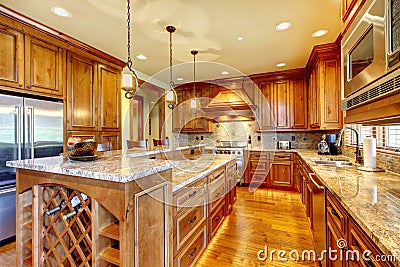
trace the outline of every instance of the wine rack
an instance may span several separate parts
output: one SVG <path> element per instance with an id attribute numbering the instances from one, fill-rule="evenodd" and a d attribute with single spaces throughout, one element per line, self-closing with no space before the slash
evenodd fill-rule
<path id="1" fill-rule="evenodd" d="M 43 186 L 43 203 L 44 211 L 51 210 L 61 205 L 60 210 L 50 215 L 43 214 L 43 260 L 45 266 L 92 266 L 92 217 L 91 198 L 86 198 L 77 190 L 56 186 Z M 72 200 L 80 200 L 74 208 Z M 64 216 L 67 214 L 72 214 L 70 218 Z"/>
<path id="2" fill-rule="evenodd" d="M 19 255 L 21 258 L 23 266 L 33 266 L 32 257 L 33 259 L 32 252 L 32 246 L 33 248 L 32 241 L 32 189 L 26 191 L 20 196 L 18 205 L 21 209 L 18 215 L 22 223 L 22 226 L 20 240 L 23 248 Z"/>

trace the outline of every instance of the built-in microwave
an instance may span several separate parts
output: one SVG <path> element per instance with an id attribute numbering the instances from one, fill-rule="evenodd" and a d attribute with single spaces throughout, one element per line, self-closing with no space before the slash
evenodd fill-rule
<path id="1" fill-rule="evenodd" d="M 386 55 L 387 55 L 386 48 L 386 14 L 385 10 L 387 5 L 384 0 L 367 0 L 362 8 L 358 13 L 348 30 L 343 37 L 341 47 L 342 45 L 342 79 L 344 90 L 344 96 L 347 97 L 381 77 L 387 72 Z"/>

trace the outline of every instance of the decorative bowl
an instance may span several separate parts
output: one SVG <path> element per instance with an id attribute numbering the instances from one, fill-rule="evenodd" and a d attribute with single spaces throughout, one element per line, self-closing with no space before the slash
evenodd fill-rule
<path id="1" fill-rule="evenodd" d="M 75 156 L 73 157 L 82 156 L 94 156 L 97 150 L 97 142 L 93 141 L 84 141 L 82 142 L 76 143 L 72 145 L 68 145 L 68 151 L 70 156 Z"/>

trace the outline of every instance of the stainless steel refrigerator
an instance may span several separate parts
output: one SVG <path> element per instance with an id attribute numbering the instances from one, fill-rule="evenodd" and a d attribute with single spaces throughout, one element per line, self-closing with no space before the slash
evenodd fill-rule
<path id="1" fill-rule="evenodd" d="M 55 102 L 0 94 L 0 243 L 3 243 L 15 236 L 16 223 L 15 219 L 16 195 L 16 170 L 5 166 L 6 161 L 22 159 L 29 159 L 59 155 L 63 150 L 63 104 L 59 102 Z"/>

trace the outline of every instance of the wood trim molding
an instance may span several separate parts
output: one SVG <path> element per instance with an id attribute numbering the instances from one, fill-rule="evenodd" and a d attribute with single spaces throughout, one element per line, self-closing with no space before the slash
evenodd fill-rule
<path id="1" fill-rule="evenodd" d="M 306 65 L 306 69 L 308 73 L 312 70 L 312 68 L 316 61 L 322 58 L 326 59 L 327 58 L 336 58 L 340 57 L 340 45 L 341 35 L 339 35 L 335 42 L 324 44 L 314 46 L 311 53 L 307 63 Z"/>

